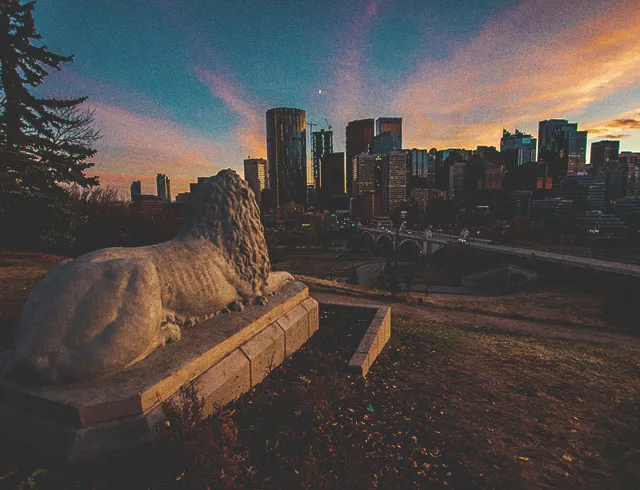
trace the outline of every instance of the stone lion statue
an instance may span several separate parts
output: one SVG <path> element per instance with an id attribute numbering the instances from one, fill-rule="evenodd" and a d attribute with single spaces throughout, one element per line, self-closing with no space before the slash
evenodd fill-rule
<path id="1" fill-rule="evenodd" d="M 179 234 L 172 240 L 156 245 L 134 248 L 107 248 L 60 263 L 38 284 L 26 302 L 20 318 L 13 351 L 4 352 L 4 372 L 18 373 L 50 383 L 59 383 L 94 378 L 119 371 L 139 361 L 167 342 L 180 340 L 181 328 L 213 316 L 230 305 L 239 305 L 272 293 L 292 276 L 285 272 L 270 273 L 270 264 L 258 207 L 250 187 L 233 170 L 224 170 L 201 183 L 192 199 L 192 214 Z"/>

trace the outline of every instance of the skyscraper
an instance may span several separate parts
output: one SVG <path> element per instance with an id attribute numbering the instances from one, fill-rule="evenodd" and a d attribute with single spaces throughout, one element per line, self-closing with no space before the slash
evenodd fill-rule
<path id="1" fill-rule="evenodd" d="M 376 136 L 382 135 L 384 133 L 391 133 L 392 147 L 391 151 L 400 151 L 402 148 L 402 118 L 398 117 L 381 117 L 376 119 Z"/>
<path id="2" fill-rule="evenodd" d="M 304 110 L 292 108 L 274 108 L 267 111 L 266 118 L 267 156 L 270 191 L 273 195 L 273 203 L 277 208 L 291 201 L 301 205 L 306 205 L 307 168 L 306 157 L 306 114 Z"/>
<path id="3" fill-rule="evenodd" d="M 517 129 L 514 134 L 504 129 L 500 144 L 500 151 L 502 155 L 504 165 L 509 169 L 519 166 L 525 165 L 536 161 L 536 152 L 537 140 L 529 134 L 525 134 Z"/>
<path id="4" fill-rule="evenodd" d="M 411 175 L 417 177 L 423 178 L 426 177 L 429 162 L 428 157 L 428 150 L 422 149 L 414 149 L 408 150 L 404 150 L 409 152 Z"/>
<path id="5" fill-rule="evenodd" d="M 325 207 L 330 207 L 331 199 L 336 196 L 344 195 L 344 182 L 345 168 L 344 153 L 333 153 L 325 155 L 321 158 L 321 185 L 319 190 Z"/>
<path id="6" fill-rule="evenodd" d="M 141 181 L 137 180 L 132 182 L 131 187 L 131 201 L 137 201 L 141 195 L 142 194 Z"/>
<path id="7" fill-rule="evenodd" d="M 375 192 L 375 156 L 364 152 L 355 156 L 352 161 L 352 173 L 354 177 L 353 188 L 352 186 L 351 193 L 352 197 L 357 197 L 364 194 L 371 194 Z"/>
<path id="8" fill-rule="evenodd" d="M 312 132 L 312 152 L 313 170 L 314 184 L 317 190 L 320 188 L 321 173 L 320 165 L 320 161 L 323 156 L 333 153 L 333 131 L 326 131 L 322 129 L 319 131 Z"/>
<path id="9" fill-rule="evenodd" d="M 450 148 L 448 149 L 437 151 L 436 170 L 436 187 L 440 189 L 449 191 L 450 175 L 450 167 L 456 162 L 470 162 L 473 154 L 472 150 Z"/>
<path id="10" fill-rule="evenodd" d="M 567 174 L 572 175 L 585 170 L 586 161 L 587 131 L 570 130 L 568 133 L 568 151 Z"/>
<path id="11" fill-rule="evenodd" d="M 170 179 L 164 174 L 157 174 L 156 178 L 157 190 L 157 194 L 161 201 L 171 202 Z"/>
<path id="12" fill-rule="evenodd" d="M 425 149 L 414 149 L 408 150 L 402 150 L 407 152 L 409 160 L 408 165 L 409 175 L 408 188 L 414 188 L 433 189 L 435 185 L 435 174 L 436 152 L 430 154 L 429 150 Z"/>
<path id="13" fill-rule="evenodd" d="M 558 184 L 560 179 L 569 174 L 573 174 L 584 170 L 586 159 L 586 151 L 587 131 L 577 131 L 578 123 L 569 123 L 568 120 L 552 119 L 539 122 L 539 131 L 538 140 L 539 144 L 538 159 L 546 164 L 550 165 L 550 172 L 554 181 L 554 185 Z"/>
<path id="14" fill-rule="evenodd" d="M 640 152 L 630 152 L 620 152 L 619 156 L 619 160 L 620 164 L 628 168 L 636 167 L 640 165 Z"/>
<path id="15" fill-rule="evenodd" d="M 262 158 L 249 158 L 244 160 L 244 177 L 255 195 L 256 200 L 260 205 L 262 192 L 267 188 L 267 180 L 268 176 L 267 169 L 267 161 Z"/>
<path id="16" fill-rule="evenodd" d="M 371 145 L 371 153 L 375 154 L 384 155 L 396 150 L 395 145 L 394 136 L 391 132 L 387 131 L 382 133 L 375 136 Z"/>
<path id="17" fill-rule="evenodd" d="M 617 140 L 604 140 L 592 143 L 591 148 L 591 155 L 590 159 L 591 169 L 596 172 L 604 167 L 609 162 L 617 162 L 619 159 L 619 152 L 620 142 Z"/>
<path id="18" fill-rule="evenodd" d="M 347 192 L 351 192 L 353 188 L 354 178 L 352 161 L 354 157 L 364 152 L 369 153 L 371 149 L 371 145 L 374 138 L 374 119 L 364 119 L 358 120 L 350 121 L 345 128 L 346 136 L 346 159 L 347 163 L 346 172 L 346 182 Z"/>
<path id="19" fill-rule="evenodd" d="M 393 151 L 388 154 L 383 169 L 383 207 L 385 211 L 391 211 L 405 201 L 407 197 L 406 193 L 407 187 L 407 166 L 408 156 L 407 152 L 401 151 Z"/>

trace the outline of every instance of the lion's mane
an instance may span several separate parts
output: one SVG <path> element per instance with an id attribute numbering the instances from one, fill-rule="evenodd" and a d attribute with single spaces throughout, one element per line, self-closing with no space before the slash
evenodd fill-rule
<path id="1" fill-rule="evenodd" d="M 220 171 L 217 175 L 199 183 L 190 203 L 190 215 L 177 238 L 205 238 L 225 252 L 229 263 L 234 266 L 239 277 L 250 285 L 254 291 L 261 289 L 266 282 L 271 268 L 267 247 L 264 237 L 264 230 L 260 218 L 260 211 L 251 188 L 237 173 L 230 169 Z"/>

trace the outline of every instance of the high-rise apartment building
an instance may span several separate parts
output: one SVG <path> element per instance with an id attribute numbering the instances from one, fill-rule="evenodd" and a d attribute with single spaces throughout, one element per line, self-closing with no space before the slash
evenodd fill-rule
<path id="1" fill-rule="evenodd" d="M 345 129 L 346 143 L 346 160 L 347 164 L 346 173 L 346 184 L 347 192 L 352 192 L 354 179 L 352 162 L 354 157 L 362 153 L 370 153 L 371 147 L 374 137 L 374 119 L 363 119 L 351 121 L 347 124 Z"/>
<path id="2" fill-rule="evenodd" d="M 254 193 L 256 201 L 260 204 L 261 200 L 262 191 L 268 188 L 268 181 L 267 160 L 262 158 L 249 158 L 244 160 L 244 177 L 247 182 Z"/>
<path id="3" fill-rule="evenodd" d="M 320 194 L 325 205 L 325 207 L 333 196 L 344 195 L 345 191 L 344 187 L 345 183 L 345 169 L 344 152 L 325 154 L 321 159 Z"/>
<path id="4" fill-rule="evenodd" d="M 413 188 L 432 189 L 435 187 L 435 176 L 436 152 L 430 153 L 430 151 L 425 149 L 417 149 L 408 149 L 402 150 L 408 153 L 408 168 L 409 180 L 407 184 L 408 188 L 408 194 Z"/>
<path id="5" fill-rule="evenodd" d="M 357 197 L 366 194 L 371 194 L 375 192 L 375 169 L 376 159 L 374 155 L 363 152 L 355 156 L 352 160 L 352 173 L 354 177 L 354 180 L 351 191 L 351 197 Z"/>
<path id="6" fill-rule="evenodd" d="M 311 143 L 312 147 L 313 176 L 316 189 L 320 188 L 321 173 L 320 162 L 322 157 L 333 153 L 333 131 L 326 131 L 323 128 L 319 131 L 312 132 L 312 139 Z"/>
<path id="7" fill-rule="evenodd" d="M 574 131 L 572 130 L 568 132 L 568 151 L 567 172 L 570 176 L 579 172 L 584 172 L 586 163 L 587 131 Z"/>
<path id="8" fill-rule="evenodd" d="M 469 163 L 476 164 L 485 164 L 502 165 L 502 156 L 501 152 L 497 150 L 495 146 L 478 146 L 472 153 Z"/>
<path id="9" fill-rule="evenodd" d="M 595 172 L 597 172 L 603 168 L 608 162 L 618 162 L 619 158 L 619 152 L 620 142 L 617 140 L 602 140 L 591 144 L 591 154 L 590 161 L 591 169 Z"/>
<path id="10" fill-rule="evenodd" d="M 435 155 L 430 155 L 429 150 L 423 149 L 414 149 L 408 150 L 403 150 L 408 152 L 410 161 L 411 175 L 432 181 L 435 175 Z M 432 185 L 427 187 L 434 187 Z"/>
<path id="11" fill-rule="evenodd" d="M 588 211 L 603 210 L 605 205 L 606 197 L 606 187 L 603 179 L 585 175 L 571 175 L 562 179 L 560 186 L 560 196 L 564 199 L 573 201 L 573 208 L 575 213 L 583 213 Z"/>
<path id="12" fill-rule="evenodd" d="M 383 132 L 383 133 L 376 135 L 371 145 L 371 153 L 376 154 L 384 155 L 396 150 L 395 146 L 394 137 L 391 132 Z"/>
<path id="13" fill-rule="evenodd" d="M 465 188 L 465 178 L 468 172 L 466 161 L 456 161 L 449 166 L 448 191 L 449 199 L 461 199 L 466 196 L 464 192 Z"/>
<path id="14" fill-rule="evenodd" d="M 376 131 L 374 135 L 379 136 L 385 133 L 390 133 L 392 142 L 391 143 L 391 151 L 400 151 L 402 148 L 402 117 L 381 117 L 376 119 L 375 124 Z"/>
<path id="15" fill-rule="evenodd" d="M 640 167 L 634 166 L 629 168 L 627 179 L 627 183 L 626 187 L 627 191 L 627 196 L 632 197 L 640 198 Z"/>
<path id="16" fill-rule="evenodd" d="M 628 168 L 636 167 L 640 165 L 640 152 L 620 152 L 618 158 L 620 164 Z"/>
<path id="17" fill-rule="evenodd" d="M 578 123 L 569 123 L 568 120 L 552 119 L 539 122 L 539 128 L 538 141 L 539 145 L 538 156 L 539 161 L 554 165 L 556 166 L 550 169 L 555 184 L 559 183 L 559 180 L 565 176 L 584 171 L 586 160 L 587 131 L 577 131 Z"/>
<path id="18" fill-rule="evenodd" d="M 171 202 L 170 179 L 164 174 L 157 174 L 156 178 L 157 190 L 157 194 L 161 201 Z"/>
<path id="19" fill-rule="evenodd" d="M 407 199 L 407 171 L 406 173 L 408 157 L 407 152 L 399 151 L 392 151 L 386 156 L 383 168 L 383 180 L 382 184 L 383 204 L 384 211 L 391 211 Z"/>
<path id="20" fill-rule="evenodd" d="M 536 154 L 537 140 L 529 134 L 526 134 L 516 129 L 513 134 L 504 129 L 500 144 L 500 151 L 502 155 L 503 163 L 508 170 L 518 166 L 529 164 L 536 161 Z"/>
<path id="21" fill-rule="evenodd" d="M 472 150 L 448 148 L 450 149 L 441 150 L 437 152 L 436 169 L 436 187 L 443 190 L 450 191 L 450 167 L 456 162 L 470 162 L 473 155 Z"/>
<path id="22" fill-rule="evenodd" d="M 274 206 L 278 208 L 287 203 L 293 202 L 300 205 L 306 205 L 307 180 L 306 143 L 306 114 L 304 110 L 293 108 L 274 108 L 267 111 L 266 116 L 267 154 L 269 181 L 269 188 Z"/>
<path id="23" fill-rule="evenodd" d="M 141 180 L 137 180 L 132 182 L 131 187 L 131 201 L 134 201 L 138 200 L 142 193 Z"/>

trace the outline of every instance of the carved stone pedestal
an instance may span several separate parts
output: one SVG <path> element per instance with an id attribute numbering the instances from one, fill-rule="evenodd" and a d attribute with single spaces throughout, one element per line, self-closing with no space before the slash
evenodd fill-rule
<path id="1" fill-rule="evenodd" d="M 182 386 L 192 382 L 204 400 L 205 415 L 239 396 L 264 379 L 268 372 L 301 347 L 319 327 L 318 303 L 308 296 L 308 288 L 300 282 L 289 282 L 265 305 L 249 306 L 241 312 L 224 314 L 183 330 L 181 341 L 157 350 L 142 361 L 119 373 L 91 381 L 66 385 L 20 385 L 0 379 L 0 430 L 4 435 L 45 453 L 70 461 L 84 459 L 151 440 L 154 436 L 155 426 L 164 419 L 162 403 L 177 394 Z"/>

